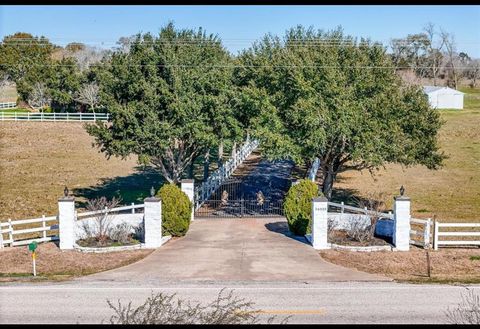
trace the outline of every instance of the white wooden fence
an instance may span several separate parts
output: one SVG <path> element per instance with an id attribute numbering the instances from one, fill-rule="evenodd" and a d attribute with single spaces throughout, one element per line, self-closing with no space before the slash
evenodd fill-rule
<path id="1" fill-rule="evenodd" d="M 28 112 L 24 113 L 18 112 L 10 112 L 0 111 L 0 121 L 25 121 L 48 122 L 68 122 L 97 121 L 95 120 L 104 121 L 109 121 L 109 113 L 32 113 Z"/>
<path id="2" fill-rule="evenodd" d="M 16 102 L 0 102 L 0 109 L 7 109 L 16 108 L 17 105 Z"/>
<path id="3" fill-rule="evenodd" d="M 379 212 L 372 210 L 367 209 L 367 207 L 362 208 L 351 206 L 345 205 L 344 202 L 339 203 L 329 202 L 328 201 L 328 206 L 331 207 L 337 208 L 337 212 L 342 213 L 342 215 L 346 211 L 350 213 L 358 213 L 360 214 L 373 216 L 385 218 L 393 219 L 393 215 L 391 212 L 387 213 Z"/>
<path id="4" fill-rule="evenodd" d="M 7 245 L 14 246 L 26 245 L 34 241 L 38 242 L 42 242 L 59 240 L 59 236 L 48 231 L 58 230 L 58 215 L 46 217 L 44 216 L 37 218 L 11 221 L 11 219 L 5 222 L 0 222 L 0 249 Z M 133 214 L 144 208 L 144 204 L 138 204 L 136 205 L 132 203 L 130 206 L 123 206 L 111 209 L 106 212 L 105 210 L 76 213 L 76 219 L 85 219 L 101 213 L 113 213 L 129 211 Z M 17 229 L 14 227 L 26 224 L 33 224 L 38 227 L 31 227 L 24 229 Z M 41 237 L 31 238 L 25 238 L 25 234 L 31 234 L 36 233 Z M 4 240 L 4 233 L 8 237 Z"/>
<path id="5" fill-rule="evenodd" d="M 422 247 L 428 249 L 432 247 L 432 232 L 431 228 L 432 226 L 432 222 L 431 218 L 425 219 L 421 219 L 411 218 L 410 223 L 414 228 L 421 227 L 418 229 L 410 229 L 410 244 Z"/>
<path id="6" fill-rule="evenodd" d="M 2 248 L 6 245 L 15 246 L 30 244 L 32 241 L 41 242 L 58 240 L 59 236 L 46 233 L 49 231 L 54 230 L 58 230 L 58 216 L 51 216 L 47 217 L 43 216 L 38 218 L 19 220 L 12 221 L 10 218 L 7 222 L 0 223 L 0 248 Z M 32 233 L 41 233 L 41 237 L 28 239 L 26 239 L 18 236 L 22 235 L 29 234 Z M 21 229 L 15 229 L 15 226 L 26 224 L 41 224 L 36 227 Z M 56 224 L 51 224 L 47 225 L 47 222 L 52 222 L 55 221 L 57 222 Z M 4 239 L 2 234 L 7 234 L 9 238 Z"/>
<path id="7" fill-rule="evenodd" d="M 443 245 L 444 246 L 452 246 L 471 245 L 475 245 L 480 246 L 480 238 L 467 240 L 441 240 L 440 236 L 441 237 L 480 237 L 480 231 L 441 231 L 441 228 L 480 228 L 480 223 L 441 223 L 437 221 L 434 226 L 434 249 L 436 250 Z"/>
<path id="8" fill-rule="evenodd" d="M 218 169 L 209 176 L 207 180 L 201 184 L 197 185 L 194 189 L 195 210 L 198 210 L 202 205 L 222 184 L 225 180 L 229 178 L 235 169 L 251 154 L 253 150 L 257 148 L 259 144 L 259 140 L 248 140 L 237 152 L 231 159 L 226 162 Z"/>

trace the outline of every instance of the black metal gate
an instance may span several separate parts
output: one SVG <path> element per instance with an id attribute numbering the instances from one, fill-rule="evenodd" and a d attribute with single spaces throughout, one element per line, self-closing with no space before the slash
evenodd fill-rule
<path id="1" fill-rule="evenodd" d="M 283 216 L 283 199 L 273 199 L 267 196 L 259 189 L 254 189 L 250 186 L 247 186 L 240 181 L 236 180 L 229 180 L 220 186 L 212 195 L 208 200 L 204 202 L 200 208 L 196 210 L 194 214 L 196 218 L 222 218 L 235 217 L 239 218 L 258 217 L 276 217 Z"/>

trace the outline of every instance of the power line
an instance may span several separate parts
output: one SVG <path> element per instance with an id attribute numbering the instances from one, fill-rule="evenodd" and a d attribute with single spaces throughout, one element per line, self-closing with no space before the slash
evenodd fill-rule
<path id="1" fill-rule="evenodd" d="M 278 67 L 283 68 L 334 68 L 338 69 L 342 68 L 351 69 L 438 69 L 438 66 L 419 66 L 415 67 L 407 66 L 400 67 L 394 66 L 342 66 L 319 65 L 199 65 L 163 64 L 113 64 L 109 63 L 105 64 L 93 63 L 89 66 L 118 66 L 141 67 L 152 66 L 169 68 L 167 67 L 190 68 L 274 68 Z M 46 67 L 74 67 L 78 64 L 38 64 L 35 66 Z M 22 64 L 2 64 L 2 66 L 14 67 L 15 66 L 22 66 Z M 455 69 L 466 69 L 471 67 L 463 66 L 456 66 Z M 446 69 L 450 69 L 448 66 Z"/>

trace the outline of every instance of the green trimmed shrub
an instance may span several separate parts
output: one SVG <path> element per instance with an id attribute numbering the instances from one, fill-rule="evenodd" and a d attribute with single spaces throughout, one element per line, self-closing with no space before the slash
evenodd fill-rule
<path id="1" fill-rule="evenodd" d="M 297 184 L 292 186 L 287 193 L 284 204 L 284 213 L 287 219 L 289 230 L 296 235 L 303 235 L 311 233 L 311 220 L 312 198 L 319 196 L 319 191 L 318 187 L 313 181 L 303 179 Z"/>
<path id="2" fill-rule="evenodd" d="M 166 184 L 158 191 L 157 196 L 161 198 L 162 202 L 162 229 L 165 235 L 179 236 L 184 236 L 188 230 L 189 227 L 192 205 L 188 197 L 180 188 L 173 184 Z"/>

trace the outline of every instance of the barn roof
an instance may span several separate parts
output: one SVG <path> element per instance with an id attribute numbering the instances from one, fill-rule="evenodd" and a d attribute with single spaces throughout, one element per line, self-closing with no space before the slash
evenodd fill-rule
<path id="1" fill-rule="evenodd" d="M 428 94 L 442 89 L 455 92 L 455 93 L 459 93 L 463 94 L 463 93 L 459 91 L 448 87 L 432 86 L 423 86 L 424 92 Z"/>

